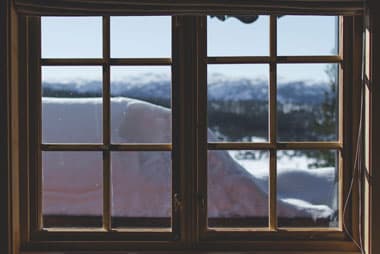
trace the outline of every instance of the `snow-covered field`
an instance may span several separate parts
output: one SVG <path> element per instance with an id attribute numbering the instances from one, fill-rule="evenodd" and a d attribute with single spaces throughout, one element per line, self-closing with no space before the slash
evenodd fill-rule
<path id="1" fill-rule="evenodd" d="M 169 152 L 113 152 L 112 157 L 112 212 L 114 216 L 165 217 L 170 216 L 171 206 L 171 165 Z M 268 200 L 267 191 L 269 167 L 268 154 L 257 154 L 251 158 L 240 158 L 237 151 L 213 151 L 208 153 L 208 188 L 209 194 L 208 211 L 210 217 L 266 216 L 268 212 L 267 206 Z M 43 214 L 68 215 L 99 215 L 102 211 L 102 154 L 98 152 L 44 152 L 43 157 Z M 337 208 L 337 183 L 334 167 L 312 169 L 308 168 L 308 159 L 305 155 L 292 157 L 279 153 L 278 160 L 278 213 L 280 217 L 295 217 L 326 218 L 332 216 Z M 43 99 L 43 143 L 102 143 L 102 107 L 100 98 L 44 98 Z M 111 99 L 111 134 L 113 143 L 163 143 L 171 141 L 171 111 L 165 108 L 141 101 L 119 97 Z"/>

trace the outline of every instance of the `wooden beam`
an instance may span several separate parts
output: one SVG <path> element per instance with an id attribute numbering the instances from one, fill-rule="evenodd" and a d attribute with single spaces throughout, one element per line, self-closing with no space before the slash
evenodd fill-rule
<path id="1" fill-rule="evenodd" d="M 208 149 L 211 150 L 268 150 L 272 149 L 281 150 L 298 150 L 313 149 L 317 150 L 336 149 L 342 149 L 343 147 L 342 143 L 338 142 L 330 141 L 325 142 L 284 142 L 264 143 L 258 142 L 260 143 L 238 142 L 224 143 L 220 142 L 220 143 L 213 142 L 208 144 Z"/>
<path id="2" fill-rule="evenodd" d="M 154 66 L 171 65 L 172 62 L 170 58 L 109 58 L 108 60 L 101 58 L 102 59 L 92 58 L 66 58 L 62 59 L 56 58 L 43 58 L 40 63 L 44 66 L 91 66 L 102 65 L 108 62 L 110 65 L 123 66 Z M 103 49 L 104 47 L 107 45 L 103 45 Z"/>
<path id="3" fill-rule="evenodd" d="M 41 59 L 41 65 L 44 66 L 95 66 L 99 65 L 100 66 L 104 64 L 104 60 L 102 59 L 85 59 L 87 58 L 79 59 L 51 59 L 43 58 L 45 59 Z"/>
<path id="4" fill-rule="evenodd" d="M 110 57 L 110 17 L 104 15 L 102 25 L 103 23 L 103 58 L 104 62 L 103 69 L 103 92 L 102 96 L 103 100 L 103 143 L 105 147 L 109 147 L 111 140 L 111 105 L 110 101 L 111 87 L 111 77 L 109 61 Z M 111 192 L 112 194 L 111 185 L 111 155 L 109 149 L 103 151 L 103 228 L 107 231 L 111 231 L 111 199 L 112 201 Z"/>
<path id="5" fill-rule="evenodd" d="M 277 16 L 272 15 L 270 18 L 270 52 L 271 62 L 270 67 L 269 102 L 269 140 L 270 144 L 275 145 L 277 142 L 277 65 L 275 62 L 277 55 Z M 270 157 L 269 166 L 270 164 L 269 177 L 268 203 L 269 209 L 269 226 L 270 230 L 277 231 L 277 154 L 276 150 L 272 149 L 270 151 Z"/>
<path id="6" fill-rule="evenodd" d="M 368 100 L 369 106 L 369 144 L 367 144 L 369 149 L 369 178 L 366 180 L 369 181 L 369 254 L 376 254 L 380 253 L 380 243 L 379 239 L 380 235 L 380 203 L 378 199 L 380 195 L 380 158 L 379 154 L 380 150 L 380 88 L 380 49 L 378 45 L 380 44 L 380 9 L 377 4 L 377 1 L 373 0 L 369 2 L 369 12 L 370 18 L 369 31 L 370 35 L 369 39 L 370 53 L 369 74 L 370 72 L 369 96 Z"/>
<path id="7" fill-rule="evenodd" d="M 275 145 L 274 144 L 266 143 L 250 143 L 246 142 L 246 143 L 239 142 L 236 142 L 232 143 L 208 143 L 208 150 L 265 150 L 274 149 Z"/>
<path id="8" fill-rule="evenodd" d="M 170 144 L 129 144 L 111 144 L 107 145 L 99 144 L 41 144 L 41 151 L 172 151 L 172 145 Z"/>
<path id="9" fill-rule="evenodd" d="M 342 57 L 338 55 L 333 55 L 331 56 L 243 56 L 237 57 L 227 56 L 207 57 L 205 61 L 209 64 L 253 64 L 278 63 L 337 63 L 342 63 Z"/>
<path id="10" fill-rule="evenodd" d="M 0 2 L 0 78 L 0 135 L 1 139 L 0 146 L 0 199 L 1 203 L 0 208 L 0 253 L 8 254 L 12 254 L 12 231 L 11 208 L 10 204 L 11 196 L 10 186 L 11 172 L 9 157 L 9 90 L 10 86 L 9 81 L 9 55 L 10 51 L 9 34 L 10 24 L 9 20 L 10 12 L 10 1 L 4 1 L 6 0 Z"/>
<path id="11" fill-rule="evenodd" d="M 227 57 L 220 56 L 216 57 L 207 57 L 205 61 L 209 64 L 241 64 L 260 63 L 270 63 L 271 59 L 269 56 L 265 56 L 259 57 L 261 56 L 253 57 L 242 56 L 240 57 Z"/>
<path id="12" fill-rule="evenodd" d="M 342 57 L 338 55 L 337 56 L 333 55 L 331 56 L 277 56 L 276 61 L 278 63 L 325 63 L 341 63 L 342 61 Z"/>
<path id="13" fill-rule="evenodd" d="M 171 65 L 172 63 L 172 59 L 170 58 L 121 58 L 111 58 L 109 61 L 111 65 L 131 66 L 162 66 Z"/>

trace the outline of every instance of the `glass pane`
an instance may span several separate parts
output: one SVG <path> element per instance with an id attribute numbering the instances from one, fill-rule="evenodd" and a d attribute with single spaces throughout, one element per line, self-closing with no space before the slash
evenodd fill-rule
<path id="1" fill-rule="evenodd" d="M 227 64 L 221 65 L 208 65 L 208 125 L 209 129 L 208 138 L 209 142 L 242 142 L 264 142 L 268 140 L 268 105 L 269 65 L 263 64 Z"/>
<path id="2" fill-rule="evenodd" d="M 278 18 L 278 55 L 338 55 L 338 17 L 334 16 L 292 16 L 286 15 Z"/>
<path id="3" fill-rule="evenodd" d="M 111 17 L 111 57 L 116 58 L 147 58 L 164 57 L 166 58 L 171 57 L 171 16 L 160 16 L 150 17 L 144 16 L 146 17 Z"/>
<path id="4" fill-rule="evenodd" d="M 111 157 L 112 183 L 112 228 L 118 228 L 123 227 L 142 228 L 171 227 L 172 202 L 171 197 L 172 193 L 171 174 L 171 152 L 163 152 L 112 152 Z"/>
<path id="5" fill-rule="evenodd" d="M 208 16 L 207 21 L 207 30 L 208 56 L 269 56 L 269 16 L 261 16 L 253 15 L 251 16 Z"/>
<path id="6" fill-rule="evenodd" d="M 281 227 L 338 227 L 338 185 L 339 181 L 338 170 L 338 152 L 334 150 L 284 150 L 277 153 L 277 167 L 278 215 L 278 225 Z"/>
<path id="7" fill-rule="evenodd" d="M 102 143 L 102 67 L 96 66 L 43 66 L 42 72 L 42 143 Z"/>
<path id="8" fill-rule="evenodd" d="M 112 131 L 111 135 L 113 143 L 171 143 L 171 130 L 172 126 L 171 103 L 171 70 L 170 66 L 117 66 L 111 68 L 111 125 Z"/>
<path id="9" fill-rule="evenodd" d="M 269 151 L 256 151 L 244 150 L 230 151 L 214 150 L 208 152 L 208 227 L 268 227 L 268 186 L 269 164 Z"/>
<path id="10" fill-rule="evenodd" d="M 278 124 L 278 136 L 280 141 L 336 141 L 338 137 L 338 64 L 279 64 L 277 69 L 278 73 L 277 110 Z"/>
<path id="11" fill-rule="evenodd" d="M 102 58 L 102 17 L 41 17 L 41 49 L 42 58 Z"/>
<path id="12" fill-rule="evenodd" d="M 102 204 L 103 200 L 102 179 L 102 152 L 42 152 L 42 203 L 43 227 L 102 227 Z"/>

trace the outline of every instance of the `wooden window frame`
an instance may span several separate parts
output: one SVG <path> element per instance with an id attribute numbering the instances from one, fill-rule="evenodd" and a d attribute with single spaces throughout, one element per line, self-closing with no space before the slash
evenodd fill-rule
<path id="1" fill-rule="evenodd" d="M 269 64 L 269 96 L 268 101 L 269 125 L 269 138 L 268 142 L 207 142 L 207 125 L 201 127 L 199 136 L 200 152 L 199 156 L 203 156 L 200 160 L 199 177 L 198 181 L 201 182 L 199 192 L 201 196 L 207 197 L 207 152 L 221 150 L 260 150 L 269 151 L 269 189 L 268 193 L 269 221 L 269 228 L 245 229 L 233 228 L 235 229 L 223 228 L 207 228 L 207 205 L 200 211 L 200 215 L 201 237 L 215 239 L 223 237 L 229 239 L 236 237 L 240 239 L 245 236 L 248 239 L 252 238 L 252 234 L 258 234 L 257 238 L 261 238 L 260 234 L 272 234 L 269 232 L 275 232 L 282 231 L 295 232 L 299 231 L 309 233 L 316 231 L 323 233 L 338 231 L 342 230 L 342 219 L 343 195 L 343 166 L 344 162 L 341 153 L 344 141 L 343 136 L 343 69 L 339 67 L 337 96 L 338 106 L 338 130 L 337 141 L 308 141 L 284 142 L 278 141 L 277 132 L 277 64 L 306 64 L 329 63 L 341 66 L 343 62 L 342 44 L 339 45 L 339 49 L 337 55 L 311 56 L 277 56 L 277 25 L 278 21 L 277 16 L 271 15 L 269 24 L 270 50 L 269 56 L 265 57 L 208 57 L 206 50 L 206 43 L 201 46 L 203 52 L 202 57 L 205 64 L 200 67 L 202 69 L 201 73 L 207 74 L 207 64 Z M 296 149 L 335 149 L 339 154 L 338 159 L 339 191 L 339 224 L 338 228 L 309 228 L 305 227 L 297 228 L 278 228 L 277 223 L 277 195 L 276 190 L 277 166 L 277 151 L 282 150 L 292 150 Z M 201 76 L 199 92 L 201 99 L 199 103 L 199 117 L 201 123 L 207 123 L 207 88 L 202 84 L 207 84 L 207 80 L 206 76 Z M 338 26 L 339 42 L 342 41 L 341 35 L 343 35 L 342 26 L 343 19 L 339 18 Z M 202 25 L 203 38 L 207 38 L 207 25 Z M 202 38 L 202 42 L 207 41 Z M 236 230 L 240 233 L 236 235 Z M 206 20 L 202 21 L 207 24 Z"/>
<path id="2" fill-rule="evenodd" d="M 102 85 L 103 139 L 101 144 L 80 144 L 42 143 L 41 125 L 42 121 L 42 89 L 41 85 L 28 90 L 30 101 L 28 111 L 29 119 L 39 119 L 35 121 L 29 121 L 30 134 L 29 165 L 29 180 L 30 216 L 27 224 L 32 229 L 29 238 L 38 241 L 42 240 L 59 241 L 62 237 L 76 241 L 92 241 L 99 239 L 114 241 L 122 241 L 126 238 L 130 241 L 140 241 L 145 238 L 151 239 L 146 242 L 175 242 L 179 237 L 179 215 L 178 198 L 180 182 L 179 176 L 180 170 L 172 170 L 172 204 L 171 229 L 163 228 L 152 229 L 140 228 L 127 228 L 117 229 L 111 227 L 111 152 L 132 151 L 172 151 L 172 167 L 179 168 L 178 162 L 179 142 L 177 131 L 173 131 L 173 139 L 171 143 L 144 144 L 140 143 L 136 144 L 122 143 L 124 144 L 111 143 L 111 121 L 110 117 L 111 111 L 110 101 L 111 79 L 111 66 L 171 66 L 171 78 L 175 83 L 178 78 L 176 74 L 177 63 L 170 58 L 127 58 L 119 59 L 110 57 L 110 16 L 103 16 L 102 27 L 103 57 L 94 59 L 72 58 L 41 58 L 41 23 L 39 17 L 29 17 L 26 23 L 29 43 L 33 49 L 28 56 L 29 65 L 32 69 L 29 73 L 29 84 L 42 84 L 41 73 L 43 66 L 101 66 L 103 75 Z M 92 151 L 103 152 L 103 197 L 102 228 L 43 228 L 42 217 L 42 178 L 41 153 L 51 151 Z M 171 99 L 173 108 L 172 113 L 173 126 L 177 127 L 179 115 L 179 96 L 175 96 L 179 90 L 179 86 L 173 86 L 171 90 L 173 95 Z M 174 41 L 176 31 L 172 30 Z M 177 59 L 174 52 L 173 59 Z"/>
<path id="3" fill-rule="evenodd" d="M 25 131 L 21 131 L 21 137 L 28 141 L 28 146 L 20 150 L 23 164 L 27 170 L 21 171 L 20 183 L 21 203 L 21 241 L 24 250 L 169 250 L 184 251 L 188 250 L 273 251 L 286 249 L 290 251 L 334 251 L 357 252 L 356 247 L 343 231 L 342 225 L 337 229 L 282 229 L 276 230 L 275 159 L 275 149 L 323 148 L 341 149 L 345 161 L 340 161 L 340 208 L 346 197 L 353 161 L 356 128 L 358 121 L 358 99 L 354 95 L 360 88 L 355 84 L 360 84 L 360 55 L 360 44 L 359 19 L 354 17 L 344 17 L 343 25 L 340 27 L 344 42 L 340 48 L 339 57 L 331 56 L 311 57 L 275 57 L 276 45 L 273 39 L 275 28 L 275 17 L 271 16 L 271 41 L 269 57 L 236 58 L 209 58 L 205 62 L 205 17 L 195 16 L 173 16 L 172 45 L 187 45 L 183 47 L 173 47 L 172 61 L 151 59 L 129 59 L 109 60 L 109 43 L 106 43 L 102 61 L 86 59 L 76 60 L 40 60 L 40 41 L 38 37 L 40 26 L 39 18 L 31 17 L 21 17 L 19 25 L 20 33 L 19 47 L 21 51 L 20 72 L 24 74 L 25 82 L 20 82 L 20 101 L 28 101 L 20 104 L 20 126 L 26 126 Z M 178 174 L 173 182 L 173 194 L 179 193 L 182 203 L 173 215 L 174 224 L 173 232 L 115 232 L 97 232 L 82 230 L 48 230 L 42 229 L 37 207 L 32 204 L 40 205 L 37 197 L 41 191 L 37 184 L 40 179 L 39 160 L 35 160 L 37 147 L 51 151 L 64 149 L 68 151 L 91 150 L 103 151 L 106 157 L 104 175 L 106 195 L 109 195 L 109 154 L 111 150 L 121 151 L 128 150 L 171 150 L 166 144 L 137 146 L 133 145 L 110 145 L 109 134 L 104 135 L 104 144 L 84 146 L 56 145 L 39 145 L 40 135 L 39 126 L 33 120 L 40 108 L 41 91 L 32 88 L 35 82 L 41 82 L 40 65 L 71 65 L 103 65 L 106 72 L 104 79 L 104 98 L 109 94 L 109 65 L 166 65 L 171 64 L 173 69 L 173 83 L 178 82 L 177 90 L 173 87 L 173 122 L 177 121 L 177 130 L 173 132 L 173 165 L 178 165 Z M 338 142 L 276 143 L 275 110 L 270 115 L 270 142 L 253 144 L 239 143 L 233 146 L 212 143 L 208 144 L 204 134 L 207 129 L 204 112 L 207 101 L 205 69 L 208 63 L 269 63 L 271 67 L 270 76 L 270 88 L 271 108 L 275 107 L 276 62 L 289 62 L 295 63 L 328 62 L 341 63 L 345 70 L 340 77 L 340 101 L 340 136 Z M 205 210 L 201 200 L 207 197 L 204 187 L 207 187 L 205 150 L 210 149 L 267 149 L 271 151 L 270 162 L 272 166 L 270 186 L 270 229 L 265 231 L 255 230 L 232 232 L 211 232 L 205 228 Z M 355 239 L 358 239 L 357 204 L 354 193 L 347 220 Z M 106 16 L 103 29 L 103 36 L 109 36 L 109 19 Z M 109 99 L 103 105 L 103 117 L 109 117 Z M 109 217 L 109 203 L 105 208 L 104 216 Z M 109 220 L 105 219 L 104 227 L 109 230 Z M 109 130 L 106 124 L 103 132 Z M 149 15 L 148 11 L 141 15 Z"/>

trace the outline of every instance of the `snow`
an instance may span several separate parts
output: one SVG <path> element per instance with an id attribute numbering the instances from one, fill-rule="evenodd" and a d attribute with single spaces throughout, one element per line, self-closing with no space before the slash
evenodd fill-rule
<path id="1" fill-rule="evenodd" d="M 164 217 L 171 215 L 171 170 L 171 161 L 169 152 L 112 152 L 112 215 L 117 216 Z M 267 189 L 269 168 L 267 155 L 255 160 L 236 159 L 236 151 L 210 151 L 208 165 L 208 212 L 210 217 L 268 216 L 268 198 Z M 100 152 L 89 152 L 81 154 L 69 152 L 50 152 L 43 156 L 43 213 L 49 214 L 100 215 L 102 208 L 102 158 Z M 284 156 L 278 161 L 278 188 L 279 192 L 278 215 L 284 217 L 308 217 L 313 219 L 332 216 L 336 207 L 336 182 L 334 168 L 307 169 L 307 157 L 299 157 L 296 162 L 290 162 L 288 157 Z M 65 143 L 75 142 L 102 143 L 102 100 L 98 98 L 43 98 L 43 121 L 42 130 L 44 142 Z M 124 98 L 111 98 L 111 135 L 113 143 L 160 143 L 171 142 L 171 110 L 139 100 Z M 214 135 L 209 130 L 209 138 Z"/>
<path id="2" fill-rule="evenodd" d="M 303 200 L 290 198 L 283 198 L 282 201 L 291 205 L 293 205 L 297 207 L 301 210 L 305 211 L 310 214 L 312 219 L 314 220 L 331 216 L 334 212 L 332 209 L 325 205 L 314 205 L 310 203 Z"/>

